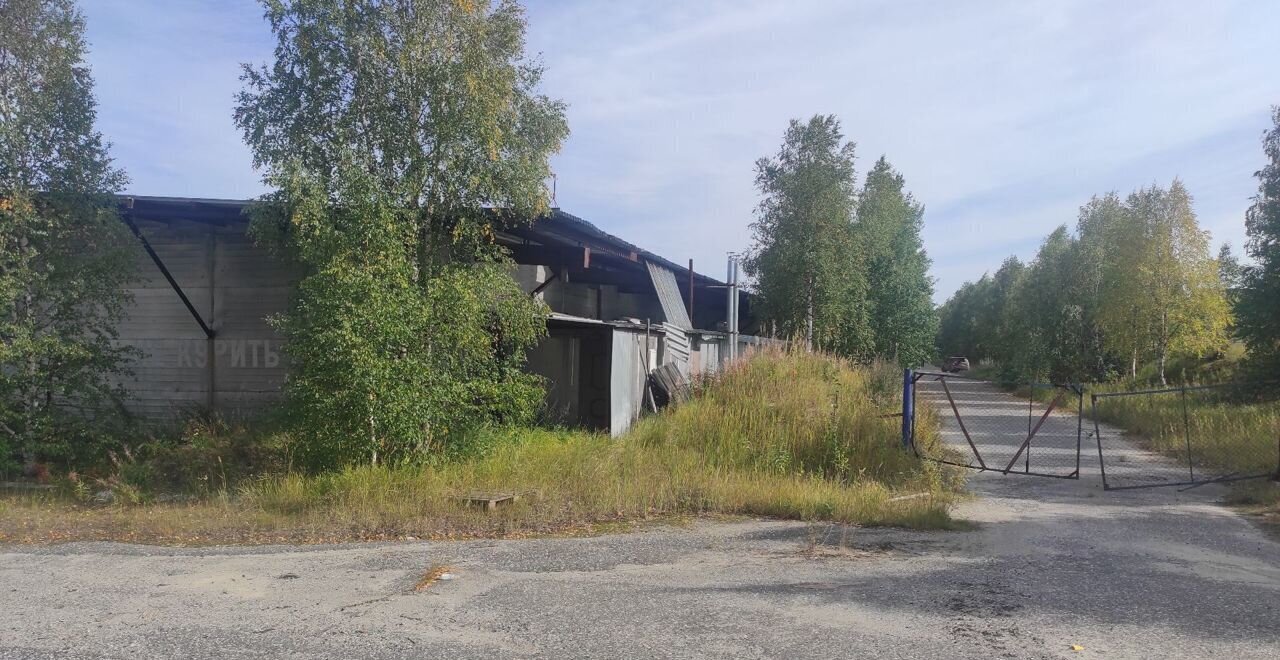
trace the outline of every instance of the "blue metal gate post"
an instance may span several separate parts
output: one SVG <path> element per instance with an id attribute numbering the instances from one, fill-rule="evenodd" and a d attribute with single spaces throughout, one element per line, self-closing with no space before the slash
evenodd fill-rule
<path id="1" fill-rule="evenodd" d="M 904 448 L 911 448 L 914 423 L 913 389 L 914 385 L 913 369 L 905 369 L 903 380 L 902 417 L 902 440 Z"/>

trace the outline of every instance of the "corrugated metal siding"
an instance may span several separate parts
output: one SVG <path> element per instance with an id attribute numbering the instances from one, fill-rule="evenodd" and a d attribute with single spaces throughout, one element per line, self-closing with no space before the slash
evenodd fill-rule
<path id="1" fill-rule="evenodd" d="M 691 330 L 693 326 L 689 317 L 674 274 L 671 270 L 655 263 L 645 261 L 664 313 L 666 322 L 686 331 Z"/>
<path id="2" fill-rule="evenodd" d="M 670 363 L 674 362 L 685 376 L 691 376 L 690 364 L 691 348 L 690 338 L 683 329 L 669 323 L 664 323 L 663 327 L 665 331 L 664 342 L 664 352 L 663 363 Z"/>
<path id="3" fill-rule="evenodd" d="M 718 372 L 720 365 L 720 345 L 718 341 L 714 340 L 709 340 L 704 338 L 700 344 L 701 362 L 701 367 L 702 373 L 711 374 Z"/>
<path id="4" fill-rule="evenodd" d="M 643 332 L 614 329 L 612 333 L 612 363 L 610 367 L 610 434 L 615 437 L 624 434 L 641 413 L 648 370 L 645 365 L 645 345 L 648 341 Z"/>

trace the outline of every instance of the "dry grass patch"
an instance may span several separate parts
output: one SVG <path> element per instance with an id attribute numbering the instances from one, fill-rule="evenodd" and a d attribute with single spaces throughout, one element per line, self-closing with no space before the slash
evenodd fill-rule
<path id="1" fill-rule="evenodd" d="M 232 492 L 186 504 L 151 504 L 98 508 L 69 504 L 64 498 L 34 497 L 0 499 L 0 541 L 34 542 L 103 539 L 172 544 L 302 542 L 591 533 L 632 521 L 659 521 L 710 515 L 742 515 L 921 528 L 952 527 L 948 511 L 959 485 L 960 472 L 919 460 L 899 446 L 897 408 L 899 372 L 889 367 L 865 368 L 822 355 L 772 352 L 743 363 L 713 381 L 701 383 L 693 401 L 644 420 L 627 436 L 618 440 L 591 433 L 521 429 L 512 431 L 485 456 L 426 466 L 359 466 L 321 475 L 288 474 L 259 478 Z M 536 492 L 541 495 L 486 510 L 463 503 L 458 496 L 477 492 Z M 927 420 L 916 429 L 923 441 L 936 441 L 936 427 Z"/>

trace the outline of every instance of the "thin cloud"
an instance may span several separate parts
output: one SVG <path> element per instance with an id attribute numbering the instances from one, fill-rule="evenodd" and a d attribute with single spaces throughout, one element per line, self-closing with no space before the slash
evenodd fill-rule
<path id="1" fill-rule="evenodd" d="M 925 242 L 933 261 L 939 302 L 964 281 L 993 269 L 1011 252 L 1030 259 L 1040 239 L 1060 223 L 1074 224 L 1077 210 L 1093 194 L 1183 179 L 1196 197 L 1198 213 L 1216 241 L 1243 245 L 1243 214 L 1256 187 L 1250 175 L 1263 163 L 1258 137 L 1267 124 L 1269 104 L 1280 103 L 1280 83 L 1271 70 L 1280 57 L 1280 4 L 1262 0 L 1210 3 L 1189 0 L 1161 3 L 995 1 L 974 3 L 817 1 L 786 3 L 758 0 L 691 3 L 668 0 L 605 6 L 585 0 L 531 1 L 528 44 L 548 68 L 543 91 L 568 102 L 572 136 L 556 159 L 559 205 L 678 262 L 691 257 L 708 273 L 721 273 L 725 252 L 745 249 L 757 196 L 752 184 L 755 159 L 775 152 L 788 119 L 835 112 L 858 147 L 863 171 L 883 152 L 906 177 L 908 186 L 926 207 Z M 268 60 L 273 44 L 257 3 L 90 0 L 85 3 L 103 129 L 139 193 L 244 197 L 262 190 L 231 116 L 240 62 Z"/>

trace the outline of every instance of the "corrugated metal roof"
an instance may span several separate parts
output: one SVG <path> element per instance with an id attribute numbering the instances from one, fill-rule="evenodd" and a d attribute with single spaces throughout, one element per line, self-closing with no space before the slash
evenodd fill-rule
<path id="1" fill-rule="evenodd" d="M 671 324 L 686 331 L 692 330 L 692 324 L 686 309 L 683 298 L 673 272 L 669 269 L 652 261 L 646 261 L 646 266 L 663 310 L 666 321 Z"/>
<path id="2" fill-rule="evenodd" d="M 245 208 L 256 200 L 216 199 L 134 195 L 118 195 L 122 207 L 137 217 L 161 219 L 170 214 L 175 218 L 211 222 L 235 220 L 241 216 Z M 587 220 L 554 207 L 548 214 L 530 224 L 529 228 L 536 232 L 541 229 L 564 229 L 575 231 L 612 246 L 620 252 L 633 252 L 641 258 L 658 264 L 672 271 L 687 276 L 689 269 L 607 232 Z M 721 281 L 703 274 L 694 273 L 695 278 L 703 285 L 724 285 Z"/>
<path id="3" fill-rule="evenodd" d="M 689 274 L 689 269 L 685 266 L 679 265 L 661 256 L 644 249 L 616 236 L 602 230 L 592 223 L 586 220 L 556 208 L 540 222 L 552 221 L 553 225 L 557 223 L 577 228 L 601 241 L 613 243 L 617 247 L 633 252 L 648 261 L 652 261 L 669 269 L 674 273 Z M 724 282 L 707 275 L 694 272 L 695 277 L 705 285 L 724 285 Z"/>

